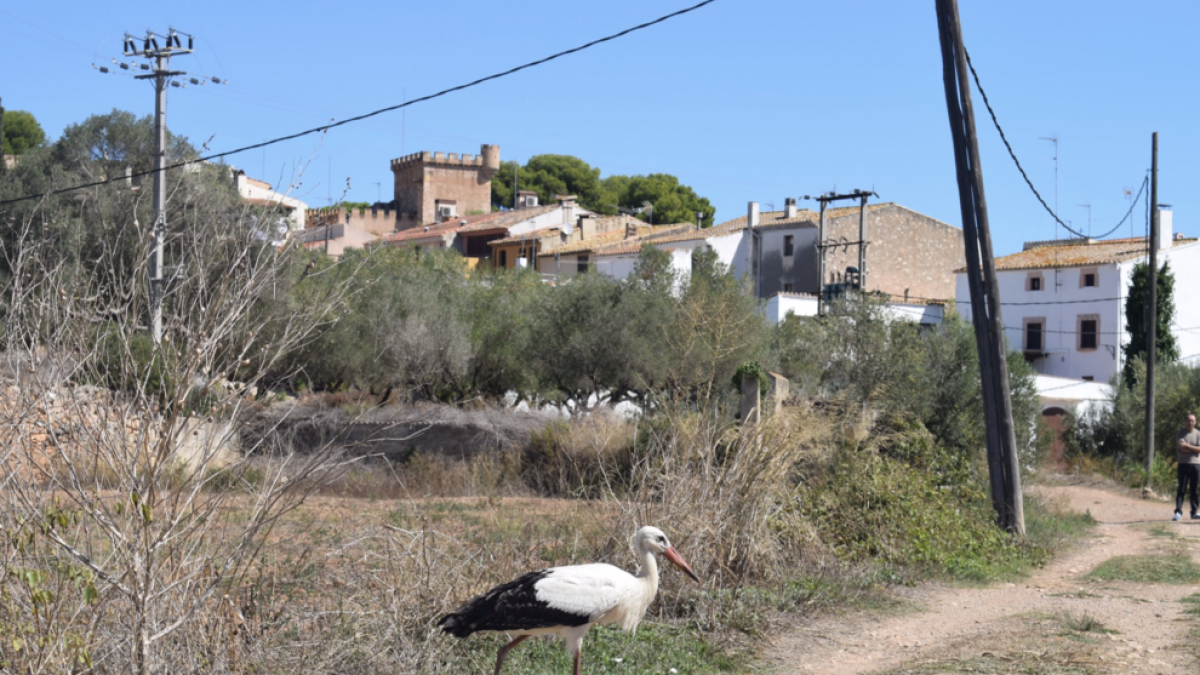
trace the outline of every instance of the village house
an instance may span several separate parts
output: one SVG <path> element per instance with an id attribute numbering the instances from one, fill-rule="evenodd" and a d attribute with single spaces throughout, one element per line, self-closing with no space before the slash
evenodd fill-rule
<path id="1" fill-rule="evenodd" d="M 321 250 L 335 259 L 340 257 L 348 249 L 363 248 L 377 240 L 375 236 L 342 223 L 323 225 L 309 228 L 294 234 L 293 239 L 306 249 L 313 250 Z"/>
<path id="2" fill-rule="evenodd" d="M 536 194 L 518 202 L 518 209 L 453 218 L 437 224 L 407 229 L 381 238 L 379 243 L 383 245 L 429 249 L 454 249 L 464 256 L 472 267 L 486 261 L 498 267 L 508 268 L 517 267 L 523 249 L 519 243 L 554 231 L 553 238 L 561 239 L 562 227 L 570 230 L 578 218 L 593 215 L 590 211 L 580 208 L 572 195 L 560 196 L 557 205 L 538 205 Z M 505 241 L 498 250 L 493 244 L 501 240 Z M 530 252 L 525 250 L 523 259 L 530 260 Z"/>
<path id="3" fill-rule="evenodd" d="M 1147 240 L 1141 237 L 1112 240 L 1076 239 L 1027 243 L 1021 252 L 995 259 L 995 266 L 1008 346 L 1020 350 L 1039 373 L 1072 379 L 1107 382 L 1124 367 L 1123 347 L 1130 341 L 1125 319 L 1125 301 L 1129 294 L 1134 266 L 1148 261 Z M 1168 264 L 1175 276 L 1175 289 L 1200 289 L 1200 242 L 1173 232 L 1172 212 L 1163 208 L 1160 212 L 1160 235 L 1157 241 L 1159 265 Z M 1173 331 L 1183 358 L 1200 356 L 1200 308 L 1191 302 L 1177 302 Z M 965 269 L 957 271 L 957 300 L 962 316 L 970 317 L 971 305 Z"/>
<path id="4" fill-rule="evenodd" d="M 551 246 L 546 246 L 537 254 L 538 272 L 555 279 L 566 278 L 593 270 L 611 277 L 621 279 L 632 273 L 642 247 L 647 244 L 657 245 L 656 237 L 694 230 L 694 224 L 684 224 L 652 226 L 637 218 L 629 215 L 580 218 L 576 227 L 569 232 L 560 232 Z M 687 268 L 690 272 L 690 255 Z"/>
<path id="5" fill-rule="evenodd" d="M 264 237 L 277 244 L 281 243 L 292 233 L 304 230 L 308 208 L 304 202 L 285 193 L 280 193 L 272 189 L 272 185 L 263 181 L 249 177 L 242 170 L 232 169 L 232 177 L 236 188 L 244 203 L 257 209 L 254 216 Z"/>
<path id="6" fill-rule="evenodd" d="M 774 324 L 790 314 L 805 316 L 817 314 L 817 292 L 824 291 L 828 297 L 861 282 L 865 290 L 883 293 L 892 299 L 889 310 L 897 316 L 930 326 L 941 322 L 947 300 L 954 298 L 954 270 L 963 264 L 963 240 L 961 230 L 894 203 L 868 205 L 868 264 L 866 277 L 858 275 L 858 246 L 845 243 L 858 241 L 859 206 L 826 210 L 826 281 L 821 284 L 818 271 L 818 212 L 798 208 L 794 198 L 787 198 L 784 211 L 760 212 L 758 202 L 749 202 L 746 215 L 705 229 L 683 224 L 613 240 L 604 239 L 551 249 L 544 245 L 538 255 L 540 272 L 567 275 L 593 267 L 599 272 L 621 279 L 633 272 L 643 245 L 652 245 L 671 254 L 671 267 L 681 274 L 690 274 L 693 255 L 699 250 L 710 250 L 737 276 L 746 280 L 756 296 L 765 300 L 767 316 Z"/>
<path id="7" fill-rule="evenodd" d="M 340 206 L 309 210 L 306 216 L 306 227 L 312 230 L 340 226 L 341 240 L 347 247 L 359 246 L 405 231 L 429 227 L 476 216 L 491 215 L 491 180 L 500 165 L 500 146 L 484 144 L 479 155 L 423 151 L 392 160 L 394 198 L 391 202 L 375 204 L 368 208 L 352 208 Z M 306 239 L 322 240 L 323 234 L 306 234 Z M 489 252 L 485 244 L 479 257 L 486 257 Z"/>

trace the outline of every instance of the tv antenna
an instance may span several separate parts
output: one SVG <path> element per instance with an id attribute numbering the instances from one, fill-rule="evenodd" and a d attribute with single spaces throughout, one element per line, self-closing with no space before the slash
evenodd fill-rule
<path id="1" fill-rule="evenodd" d="M 1056 218 L 1058 216 L 1059 206 L 1059 155 L 1058 148 L 1059 140 L 1057 135 L 1047 137 L 1039 137 L 1039 139 L 1053 143 L 1054 147 L 1054 154 L 1052 158 L 1055 166 L 1055 206 L 1054 210 Z M 1056 223 L 1055 230 L 1055 237 L 1057 240 L 1058 234 L 1058 227 Z"/>

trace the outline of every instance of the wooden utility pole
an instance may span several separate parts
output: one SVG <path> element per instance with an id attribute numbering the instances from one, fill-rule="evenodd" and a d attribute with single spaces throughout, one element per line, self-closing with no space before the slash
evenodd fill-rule
<path id="1" fill-rule="evenodd" d="M 1152 146 L 1150 230 L 1147 243 L 1149 248 L 1148 291 L 1148 300 L 1145 305 L 1146 363 L 1146 399 L 1144 444 L 1145 452 L 1145 487 L 1149 487 L 1154 457 L 1155 378 L 1155 366 L 1157 346 L 1157 279 L 1158 271 L 1157 258 L 1159 223 L 1157 188 L 1158 150 L 1158 132 L 1153 132 L 1152 137 Z"/>
<path id="2" fill-rule="evenodd" d="M 936 0 L 946 100 L 954 147 L 973 320 L 979 357 L 986 417 L 989 473 L 993 504 L 999 526 L 1020 536 L 1025 533 L 1020 472 L 1009 388 L 1004 331 L 990 236 L 982 170 L 970 89 L 970 77 L 956 0 Z"/>

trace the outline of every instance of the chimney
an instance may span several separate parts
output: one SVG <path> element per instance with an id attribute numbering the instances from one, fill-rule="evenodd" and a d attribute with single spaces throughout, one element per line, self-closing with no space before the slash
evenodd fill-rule
<path id="1" fill-rule="evenodd" d="M 1172 247 L 1172 243 L 1174 239 L 1173 232 L 1173 214 L 1169 205 L 1160 205 L 1158 212 L 1158 250 L 1168 250 Z"/>
<path id="2" fill-rule="evenodd" d="M 790 197 L 785 199 L 785 218 L 791 219 L 796 217 L 798 211 L 796 198 Z"/>
<path id="3" fill-rule="evenodd" d="M 557 195 L 562 211 L 562 223 L 566 224 L 574 222 L 577 197 L 574 195 Z"/>
<path id="4" fill-rule="evenodd" d="M 759 203 L 752 201 L 748 203 L 748 209 L 747 226 L 750 228 L 755 228 L 759 226 Z"/>

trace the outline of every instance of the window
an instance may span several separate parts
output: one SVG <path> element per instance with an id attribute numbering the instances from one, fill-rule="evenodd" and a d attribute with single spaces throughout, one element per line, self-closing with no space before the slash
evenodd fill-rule
<path id="1" fill-rule="evenodd" d="M 500 250 L 499 253 L 499 268 L 507 268 L 507 250 Z"/>
<path id="2" fill-rule="evenodd" d="M 783 292 L 790 293 L 794 292 L 794 283 L 785 283 L 783 286 Z"/>
<path id="3" fill-rule="evenodd" d="M 1081 351 L 1093 351 L 1097 349 L 1099 344 L 1099 315 L 1093 314 L 1088 315 L 1080 315 L 1077 320 L 1077 349 Z"/>
<path id="4" fill-rule="evenodd" d="M 1080 288 L 1091 287 L 1098 287 L 1098 270 L 1095 268 L 1085 268 L 1080 270 Z"/>
<path id="5" fill-rule="evenodd" d="M 1030 281 L 1030 291 L 1040 291 L 1042 278 L 1031 278 Z"/>
<path id="6" fill-rule="evenodd" d="M 793 256 L 794 252 L 794 235 L 785 235 L 784 240 L 784 256 L 789 257 Z"/>
<path id="7" fill-rule="evenodd" d="M 585 273 L 588 271 L 589 263 L 589 256 L 585 255 L 578 255 L 577 258 L 577 273 Z"/>
<path id="8" fill-rule="evenodd" d="M 1044 348 L 1044 319 L 1025 319 L 1025 339 L 1024 350 L 1028 352 L 1041 352 Z"/>
<path id="9" fill-rule="evenodd" d="M 1040 291 L 1044 289 L 1044 278 L 1042 272 L 1029 272 L 1026 281 L 1026 290 L 1032 292 Z"/>

